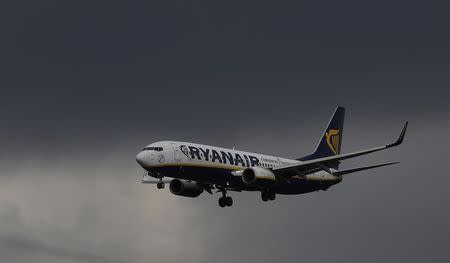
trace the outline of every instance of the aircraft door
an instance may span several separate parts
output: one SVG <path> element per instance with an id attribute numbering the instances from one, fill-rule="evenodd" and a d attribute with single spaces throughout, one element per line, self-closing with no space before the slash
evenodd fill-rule
<path id="1" fill-rule="evenodd" d="M 178 146 L 174 144 L 171 146 L 173 146 L 174 152 L 174 158 L 175 162 L 180 162 L 181 160 L 181 152 Z"/>

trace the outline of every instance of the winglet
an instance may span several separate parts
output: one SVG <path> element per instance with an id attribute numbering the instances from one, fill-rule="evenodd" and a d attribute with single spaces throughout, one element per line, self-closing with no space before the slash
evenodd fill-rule
<path id="1" fill-rule="evenodd" d="M 388 148 L 398 146 L 401 144 L 402 144 L 403 140 L 405 136 L 407 127 L 408 125 L 408 121 L 407 121 L 404 126 L 402 131 L 399 137 L 396 142 L 392 143 L 387 146 Z"/>

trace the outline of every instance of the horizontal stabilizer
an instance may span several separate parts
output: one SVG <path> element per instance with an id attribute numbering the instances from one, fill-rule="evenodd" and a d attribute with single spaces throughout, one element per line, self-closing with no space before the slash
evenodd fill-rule
<path id="1" fill-rule="evenodd" d="M 390 162 L 392 163 L 387 163 L 370 166 L 355 168 L 346 170 L 342 170 L 334 172 L 333 171 L 333 175 L 338 176 L 344 175 L 348 174 L 362 171 L 376 168 L 391 165 L 400 163 L 398 162 Z"/>

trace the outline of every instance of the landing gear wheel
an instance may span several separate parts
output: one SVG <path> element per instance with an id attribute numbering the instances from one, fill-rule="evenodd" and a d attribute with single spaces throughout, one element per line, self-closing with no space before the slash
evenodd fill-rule
<path id="1" fill-rule="evenodd" d="M 261 193 L 261 197 L 262 201 L 266 202 L 267 201 L 269 200 L 269 196 L 267 192 L 266 191 L 262 191 Z"/>
<path id="2" fill-rule="evenodd" d="M 271 191 L 271 192 L 268 193 L 269 198 L 271 201 L 275 200 L 276 196 L 276 193 Z"/>
<path id="3" fill-rule="evenodd" d="M 218 202 L 220 207 L 223 208 L 226 206 L 226 202 L 225 198 L 221 197 L 222 198 L 219 198 Z"/>
<path id="4" fill-rule="evenodd" d="M 225 186 L 219 186 L 221 187 L 216 187 L 222 192 L 222 196 L 218 201 L 220 207 L 222 208 L 226 206 L 232 206 L 233 202 L 232 198 L 226 195 L 227 194 L 227 190 Z"/>
<path id="5" fill-rule="evenodd" d="M 163 189 L 165 186 L 164 182 L 158 182 L 157 185 L 158 190 L 159 189 Z"/>
<path id="6" fill-rule="evenodd" d="M 228 197 L 225 197 L 225 202 L 226 206 L 231 207 L 233 204 L 233 200 L 230 196 L 226 196 Z"/>

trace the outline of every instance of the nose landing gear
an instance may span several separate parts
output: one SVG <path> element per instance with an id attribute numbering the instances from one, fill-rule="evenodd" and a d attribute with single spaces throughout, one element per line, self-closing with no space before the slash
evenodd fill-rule
<path id="1" fill-rule="evenodd" d="M 162 178 L 160 178 L 160 180 L 157 184 L 157 189 L 164 189 L 165 188 L 165 184 L 166 183 L 162 182 Z"/>
<path id="2" fill-rule="evenodd" d="M 163 176 L 158 173 L 158 180 L 159 180 L 157 184 L 157 189 L 163 189 L 165 188 L 165 184 L 162 179 L 163 179 Z"/>
<path id="3" fill-rule="evenodd" d="M 158 190 L 159 189 L 164 189 L 165 187 L 165 183 L 163 180 L 163 176 L 159 174 L 155 174 L 150 172 L 144 172 L 144 174 L 141 180 L 141 183 L 150 184 L 156 184 Z"/>

